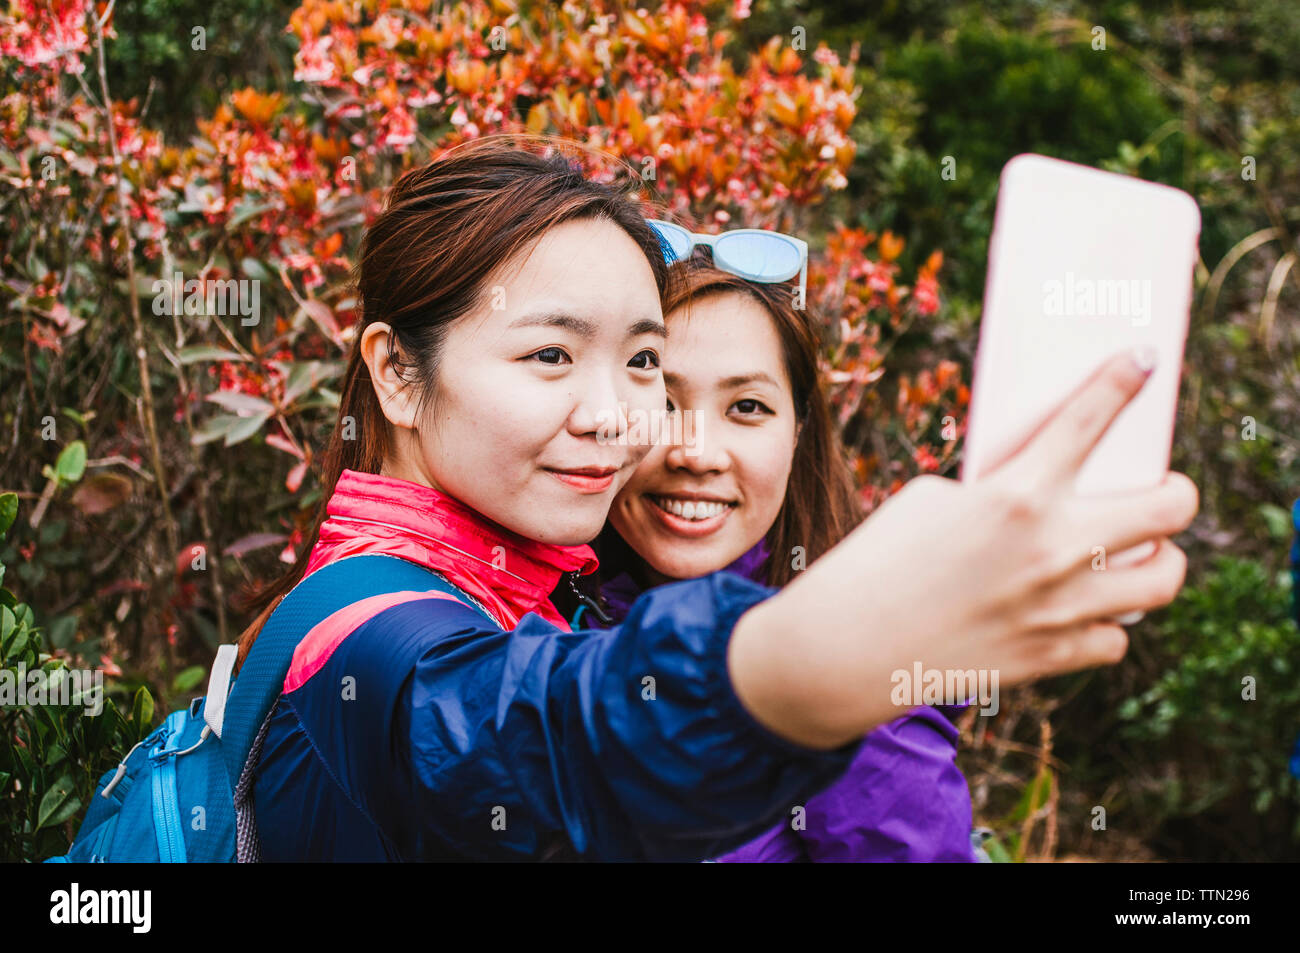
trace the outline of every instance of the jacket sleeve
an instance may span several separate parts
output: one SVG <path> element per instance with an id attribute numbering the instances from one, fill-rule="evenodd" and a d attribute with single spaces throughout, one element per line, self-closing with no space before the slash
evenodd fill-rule
<path id="1" fill-rule="evenodd" d="M 442 600 L 424 600 L 388 610 L 347 639 L 335 661 L 354 675 L 359 699 L 362 686 L 394 685 L 391 691 L 370 691 L 366 706 L 349 709 L 333 724 L 339 744 L 355 754 L 340 761 L 345 788 L 403 858 L 417 860 L 451 853 L 477 859 L 534 859 L 559 841 L 587 860 L 702 860 L 739 845 L 769 827 L 794 803 L 830 783 L 851 761 L 858 742 L 830 752 L 802 748 L 768 732 L 747 713 L 733 691 L 726 665 L 727 644 L 737 618 L 775 591 L 726 572 L 649 590 L 637 600 L 625 621 L 615 629 L 566 632 L 529 613 L 512 632 L 489 628 L 473 610 Z M 401 643 L 415 639 L 419 650 L 401 662 Z"/>
<path id="2" fill-rule="evenodd" d="M 879 861 L 914 862 L 973 862 L 971 803 L 967 781 L 955 762 L 957 729 L 940 710 L 924 706 L 867 734 L 846 773 L 834 784 L 808 800 L 805 827 L 800 833 L 810 860 L 817 862 Z"/>

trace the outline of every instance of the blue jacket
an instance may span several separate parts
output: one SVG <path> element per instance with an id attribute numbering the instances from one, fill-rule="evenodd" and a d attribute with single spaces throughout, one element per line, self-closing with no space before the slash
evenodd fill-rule
<path id="1" fill-rule="evenodd" d="M 801 748 L 768 732 L 740 705 L 727 675 L 726 650 L 734 622 L 773 590 L 726 572 L 659 588 L 638 599 L 622 624 L 611 630 L 571 632 L 548 603 L 514 620 L 526 592 L 549 593 L 560 578 L 565 548 L 521 541 L 436 491 L 398 480 L 346 472 L 336 487 L 309 572 L 341 552 L 398 552 L 444 574 L 504 622 L 493 626 L 478 610 L 444 597 L 410 592 L 354 604 L 316 626 L 301 642 L 261 745 L 251 789 L 262 860 L 583 859 L 701 860 L 743 844 L 783 816 L 788 805 L 827 787 L 852 761 L 857 741 L 829 753 Z"/>

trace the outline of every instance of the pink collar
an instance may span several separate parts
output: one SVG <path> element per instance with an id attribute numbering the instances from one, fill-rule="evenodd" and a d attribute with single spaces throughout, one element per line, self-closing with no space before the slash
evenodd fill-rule
<path id="1" fill-rule="evenodd" d="M 327 504 L 327 516 L 308 562 L 308 573 L 344 557 L 362 554 L 385 554 L 398 556 L 436 570 L 482 604 L 508 628 L 513 628 L 524 615 L 531 611 L 568 632 L 569 626 L 548 600 L 563 574 L 575 570 L 584 575 L 594 571 L 598 563 L 590 546 L 560 546 L 527 539 L 497 525 L 454 498 L 431 488 L 404 480 L 344 469 Z"/>

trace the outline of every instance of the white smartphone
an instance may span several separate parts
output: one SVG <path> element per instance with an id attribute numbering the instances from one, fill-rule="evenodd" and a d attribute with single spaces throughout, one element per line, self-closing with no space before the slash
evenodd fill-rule
<path id="1" fill-rule="evenodd" d="M 1027 438 L 1106 358 L 1118 351 L 1151 347 L 1157 361 L 1151 377 L 1109 429 L 1079 471 L 1074 490 L 1083 495 L 1157 486 L 1168 470 L 1200 227 L 1200 212 L 1192 197 L 1178 189 L 1043 156 L 1026 154 L 1013 158 L 1002 171 L 989 257 L 989 266 L 961 477 L 973 481 Z M 1111 563 L 1138 562 L 1155 548 L 1152 543 L 1118 555 Z"/>

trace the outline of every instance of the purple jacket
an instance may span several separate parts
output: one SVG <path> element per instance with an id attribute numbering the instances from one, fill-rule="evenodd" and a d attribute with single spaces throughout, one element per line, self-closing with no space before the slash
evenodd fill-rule
<path id="1" fill-rule="evenodd" d="M 739 849 L 718 858 L 719 862 L 930 862 L 941 861 L 976 862 L 971 840 L 972 812 L 967 780 L 954 763 L 959 732 L 940 708 L 921 707 L 868 733 L 850 767 L 836 782 L 804 803 L 802 825 L 795 824 L 793 816 Z M 600 590 L 615 621 L 622 619 L 641 590 L 626 572 L 604 584 Z M 759 582 L 768 554 L 762 541 L 725 569 Z"/>

